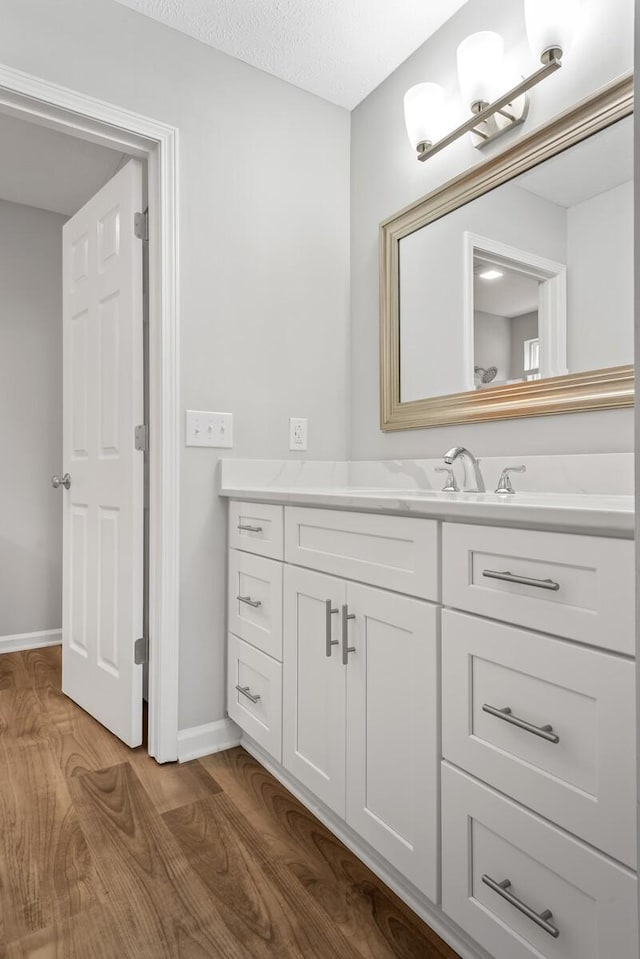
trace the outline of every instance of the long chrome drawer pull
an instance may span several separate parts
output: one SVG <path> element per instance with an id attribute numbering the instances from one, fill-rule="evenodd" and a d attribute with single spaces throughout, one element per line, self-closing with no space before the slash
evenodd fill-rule
<path id="1" fill-rule="evenodd" d="M 236 598 L 238 601 L 254 608 L 258 608 L 262 605 L 261 601 L 256 601 L 252 600 L 249 596 L 242 596 L 238 595 Z"/>
<path id="2" fill-rule="evenodd" d="M 242 531 L 246 531 L 250 532 L 259 533 L 263 532 L 263 527 L 242 524 L 238 524 L 237 529 Z"/>
<path id="3" fill-rule="evenodd" d="M 332 615 L 336 614 L 340 611 L 332 606 L 332 602 L 330 599 L 325 601 L 326 619 L 326 656 L 331 658 L 333 646 L 339 645 L 339 640 L 332 640 Z"/>
<path id="4" fill-rule="evenodd" d="M 553 727 L 549 724 L 539 727 L 513 715 L 510 707 L 505 707 L 500 709 L 484 703 L 482 710 L 491 715 L 554 744 L 559 743 L 560 738 L 557 734 L 553 732 Z"/>
<path id="5" fill-rule="evenodd" d="M 355 652 L 356 648 L 348 645 L 348 621 L 356 619 L 355 614 L 349 614 L 348 609 L 348 605 L 343 605 L 341 610 L 342 614 L 342 664 L 347 667 L 348 661 L 349 653 Z"/>
<path id="6" fill-rule="evenodd" d="M 514 574 L 508 571 L 503 572 L 486 569 L 482 572 L 483 577 L 525 585 L 552 591 L 558 591 L 561 585 L 550 579 L 543 580 Z"/>
<path id="7" fill-rule="evenodd" d="M 538 913 L 519 899 L 512 893 L 508 891 L 511 886 L 510 880 L 506 879 L 499 883 L 494 880 L 486 874 L 482 876 L 482 881 L 486 885 L 551 936 L 557 939 L 560 935 L 558 928 L 551 924 L 548 920 L 552 918 L 552 912 L 547 909 L 540 913 Z"/>
<path id="8" fill-rule="evenodd" d="M 253 703 L 255 704 L 259 702 L 262 697 L 258 694 L 255 695 L 250 692 L 250 686 L 243 687 L 239 685 L 236 685 L 236 690 L 242 694 L 247 698 Z"/>

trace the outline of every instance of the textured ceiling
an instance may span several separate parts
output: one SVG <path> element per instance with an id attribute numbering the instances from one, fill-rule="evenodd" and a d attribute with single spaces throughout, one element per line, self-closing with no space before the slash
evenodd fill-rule
<path id="1" fill-rule="evenodd" d="M 467 0 L 117 0 L 122 4 L 160 21 L 234 57 L 351 110 L 464 4 Z"/>
<path id="2" fill-rule="evenodd" d="M 0 139 L 2 158 L 0 164 L 0 199 L 48 210 L 69 216 L 76 212 L 115 172 L 121 159 L 120 153 L 46 128 L 17 118 L 0 114 Z"/>

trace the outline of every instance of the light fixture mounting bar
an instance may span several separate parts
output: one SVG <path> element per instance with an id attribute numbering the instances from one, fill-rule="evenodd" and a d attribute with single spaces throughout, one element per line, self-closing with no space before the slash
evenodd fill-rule
<path id="1" fill-rule="evenodd" d="M 558 70 L 562 65 L 561 60 L 562 52 L 558 50 L 551 50 L 543 66 L 499 98 L 488 105 L 449 134 L 426 149 L 418 153 L 417 157 L 422 163 L 426 160 L 448 146 L 466 133 L 471 133 L 480 138 L 483 145 L 494 139 L 499 135 L 522 121 L 525 115 L 513 118 L 508 124 L 492 134 L 487 134 L 477 128 L 498 113 L 509 120 L 509 114 L 503 110 L 548 76 Z"/>

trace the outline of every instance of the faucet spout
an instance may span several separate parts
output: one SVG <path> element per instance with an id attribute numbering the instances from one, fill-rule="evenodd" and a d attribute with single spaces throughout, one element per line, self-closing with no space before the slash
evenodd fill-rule
<path id="1" fill-rule="evenodd" d="M 479 463 L 473 454 L 468 449 L 458 446 L 450 449 L 443 456 L 445 464 L 451 467 L 458 458 L 462 460 L 464 471 L 464 477 L 463 488 L 465 492 L 485 492 L 486 490 Z M 471 485 L 469 479 L 469 466 L 473 471 L 475 486 Z"/>

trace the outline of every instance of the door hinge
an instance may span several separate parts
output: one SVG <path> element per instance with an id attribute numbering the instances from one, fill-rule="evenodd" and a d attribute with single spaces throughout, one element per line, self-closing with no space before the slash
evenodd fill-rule
<path id="1" fill-rule="evenodd" d="M 135 426 L 135 449 L 139 451 L 148 452 L 148 428 L 145 424 Z"/>
<path id="2" fill-rule="evenodd" d="M 149 241 L 149 224 L 148 211 L 134 213 L 134 233 L 137 238 L 145 241 Z"/>
<path id="3" fill-rule="evenodd" d="M 148 638 L 143 636 L 135 640 L 134 647 L 134 661 L 135 665 L 143 665 L 148 663 L 149 645 Z"/>

